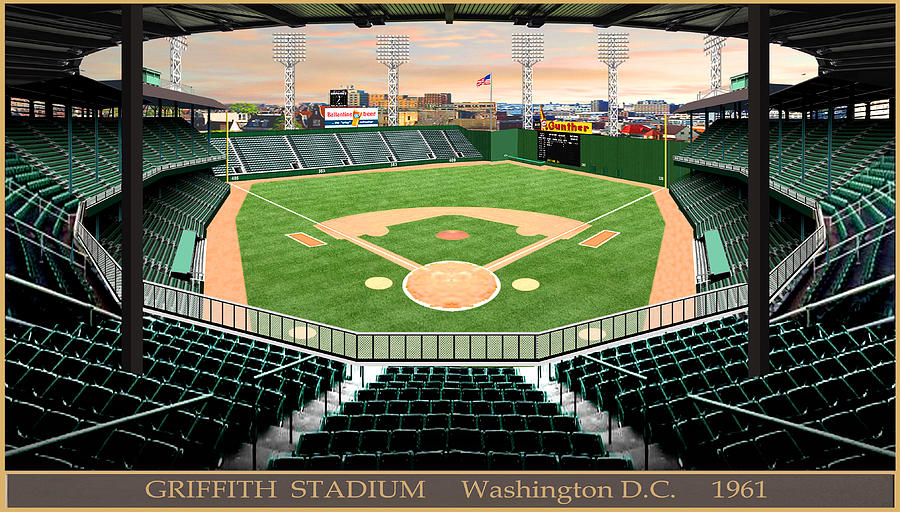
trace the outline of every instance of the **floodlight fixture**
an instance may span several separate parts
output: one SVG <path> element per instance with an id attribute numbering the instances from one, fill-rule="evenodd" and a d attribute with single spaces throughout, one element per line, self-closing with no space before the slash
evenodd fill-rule
<path id="1" fill-rule="evenodd" d="M 511 59 L 522 65 L 522 128 L 528 130 L 533 129 L 533 119 L 534 115 L 533 102 L 533 65 L 542 60 L 544 56 L 544 33 L 529 33 L 512 33 Z"/>
<path id="2" fill-rule="evenodd" d="M 709 55 L 710 63 L 710 89 L 705 96 L 714 96 L 724 92 L 721 85 L 722 79 L 722 50 L 725 45 L 725 38 L 721 36 L 708 35 L 704 37 L 704 53 Z"/>
<path id="3" fill-rule="evenodd" d="M 306 33 L 290 32 L 292 33 L 273 33 L 273 59 L 284 66 L 284 106 L 285 130 L 294 130 L 294 102 L 295 64 L 306 60 Z"/>
<path id="4" fill-rule="evenodd" d="M 628 33 L 616 32 L 600 32 L 598 36 L 598 60 L 606 64 L 608 68 L 608 110 L 607 133 L 611 136 L 619 136 L 619 124 L 618 83 L 617 79 L 618 67 L 628 59 L 628 51 L 629 37 Z"/>
<path id="5" fill-rule="evenodd" d="M 170 57 L 170 89 L 180 91 L 182 87 L 181 83 L 182 79 L 182 61 L 183 53 L 186 49 L 188 45 L 186 38 L 184 36 L 166 37 L 169 43 Z"/>
<path id="6" fill-rule="evenodd" d="M 408 35 L 385 34 L 376 36 L 376 58 L 378 62 L 384 64 L 388 69 L 388 126 L 395 126 L 399 124 L 398 97 L 399 93 L 399 66 L 410 61 L 410 43 Z"/>

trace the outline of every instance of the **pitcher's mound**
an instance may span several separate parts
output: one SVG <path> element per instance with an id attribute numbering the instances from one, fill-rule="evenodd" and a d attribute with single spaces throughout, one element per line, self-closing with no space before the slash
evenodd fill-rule
<path id="1" fill-rule="evenodd" d="M 445 230 L 437 233 L 436 237 L 443 240 L 458 240 L 467 238 L 470 236 L 467 232 L 458 230 Z"/>
<path id="2" fill-rule="evenodd" d="M 500 282 L 494 273 L 480 266 L 471 263 L 455 261 L 443 261 L 426 265 L 409 273 L 403 281 L 403 288 L 408 297 L 418 304 L 434 309 L 446 311 L 460 311 L 475 308 L 493 299 L 500 291 Z"/>

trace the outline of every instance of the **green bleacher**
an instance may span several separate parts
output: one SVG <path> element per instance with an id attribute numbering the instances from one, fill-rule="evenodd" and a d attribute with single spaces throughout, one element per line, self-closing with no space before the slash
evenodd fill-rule
<path id="1" fill-rule="evenodd" d="M 144 205 L 143 251 L 144 257 L 144 278 L 150 281 L 198 292 L 202 291 L 201 283 L 185 279 L 183 274 L 173 275 L 177 249 L 184 230 L 190 230 L 200 238 L 206 238 L 206 228 L 228 194 L 229 186 L 207 172 L 200 171 L 176 177 L 145 190 Z M 109 211 L 101 214 L 101 227 L 100 242 L 116 260 L 121 260 L 121 223 L 118 219 L 117 212 Z M 190 259 L 187 263 L 190 270 Z"/>
<path id="2" fill-rule="evenodd" d="M 806 120 L 805 154 L 802 148 L 801 133 L 801 122 L 796 120 L 782 121 L 781 155 L 779 159 L 778 121 L 772 120 L 769 125 L 770 163 L 770 178 L 807 196 L 820 199 L 827 194 L 828 181 L 827 150 L 827 120 Z M 893 149 L 894 143 L 893 122 L 886 120 L 838 120 L 833 123 L 831 179 L 834 190 L 871 163 L 879 155 Z M 722 119 L 713 123 L 708 130 L 677 155 L 674 161 L 678 165 L 681 158 L 691 158 L 714 163 L 721 163 L 747 167 L 748 136 L 746 120 Z"/>
<path id="3" fill-rule="evenodd" d="M 719 233 L 731 273 L 728 277 L 701 284 L 699 292 L 735 284 L 746 282 L 748 266 L 748 212 L 744 187 L 736 181 L 712 174 L 696 171 L 690 175 L 670 185 L 671 195 L 693 228 L 697 239 L 706 231 L 715 230 Z M 770 219 L 770 268 L 775 266 L 801 243 L 799 228 L 791 223 L 797 219 L 792 216 L 779 220 L 774 214 Z"/>
<path id="4" fill-rule="evenodd" d="M 99 121 L 99 153 L 95 152 L 94 120 L 90 119 L 74 118 L 72 133 L 72 189 L 76 198 L 87 198 L 120 184 L 118 140 L 118 120 L 104 118 Z M 58 118 L 36 118 L 10 117 L 7 123 L 6 132 L 7 150 L 11 150 L 51 180 L 68 190 L 69 178 L 68 137 L 66 120 Z M 187 122 L 179 118 L 145 118 L 143 132 L 143 171 L 147 172 L 159 165 L 173 164 L 198 158 L 219 155 L 218 150 L 207 148 L 206 137 L 191 128 Z M 191 145 L 191 132 L 194 136 Z"/>

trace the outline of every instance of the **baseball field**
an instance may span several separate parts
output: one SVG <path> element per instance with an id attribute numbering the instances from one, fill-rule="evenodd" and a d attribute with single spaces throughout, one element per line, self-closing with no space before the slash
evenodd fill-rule
<path id="1" fill-rule="evenodd" d="M 242 277 L 247 304 L 358 331 L 377 332 L 506 332 L 543 330 L 645 305 L 650 301 L 666 224 L 653 194 L 663 189 L 552 169 L 507 163 L 314 176 L 302 179 L 232 183 L 232 194 L 242 197 L 235 221 Z M 206 266 L 215 267 L 215 252 Z M 208 286 L 216 287 L 214 275 Z"/>

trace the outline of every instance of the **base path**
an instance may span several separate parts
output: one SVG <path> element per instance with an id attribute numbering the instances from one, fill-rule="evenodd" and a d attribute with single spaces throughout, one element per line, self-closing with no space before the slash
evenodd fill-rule
<path id="1" fill-rule="evenodd" d="M 247 298 L 239 243 L 236 226 L 236 217 L 248 193 L 243 190 L 231 186 L 229 194 L 207 229 L 206 268 L 204 287 L 205 294 L 211 296 L 243 304 L 247 304 Z"/>
<path id="2" fill-rule="evenodd" d="M 650 304 L 658 303 L 695 294 L 696 286 L 693 252 L 693 231 L 690 225 L 666 189 L 654 195 L 657 204 L 665 223 L 665 227 L 650 297 Z"/>

